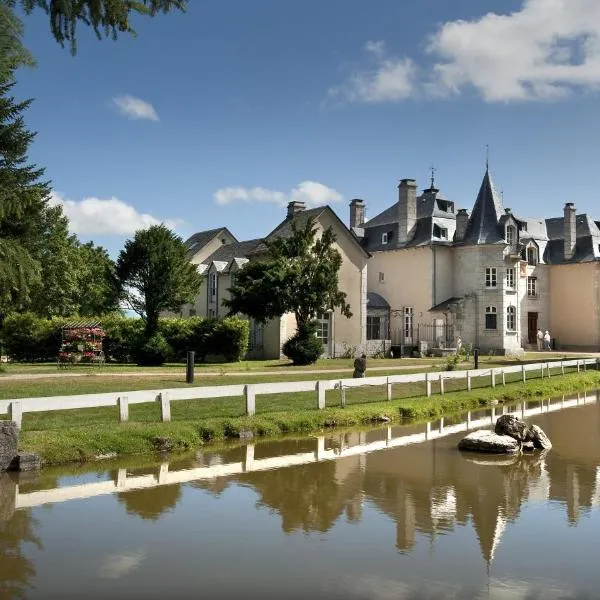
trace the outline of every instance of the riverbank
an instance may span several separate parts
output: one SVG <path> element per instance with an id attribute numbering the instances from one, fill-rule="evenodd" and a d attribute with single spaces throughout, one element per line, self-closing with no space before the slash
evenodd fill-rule
<path id="1" fill-rule="evenodd" d="M 600 372 L 588 371 L 532 381 L 525 384 L 516 381 L 501 387 L 475 389 L 471 391 L 456 391 L 430 397 L 423 396 L 349 405 L 344 408 L 327 408 L 323 410 L 295 410 L 291 407 L 284 411 L 270 412 L 253 416 L 224 417 L 212 416 L 203 419 L 175 420 L 169 423 L 151 422 L 130 422 L 126 423 L 106 422 L 58 427 L 50 420 L 45 428 L 43 419 L 39 421 L 34 429 L 26 429 L 21 433 L 20 450 L 28 452 L 37 452 L 48 465 L 93 460 L 99 457 L 148 454 L 163 451 L 181 452 L 204 446 L 208 443 L 228 439 L 237 439 L 249 433 L 257 437 L 274 437 L 289 433 L 310 434 L 337 427 L 345 428 L 382 422 L 423 421 L 500 403 L 511 404 L 525 399 L 553 397 L 578 392 L 596 390 L 600 385 Z"/>

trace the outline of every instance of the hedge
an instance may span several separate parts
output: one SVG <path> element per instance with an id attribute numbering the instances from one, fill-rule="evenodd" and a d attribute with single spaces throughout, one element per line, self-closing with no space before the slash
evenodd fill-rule
<path id="1" fill-rule="evenodd" d="M 235 316 L 222 319 L 208 319 L 199 317 L 185 318 L 168 318 L 160 319 L 158 332 L 169 345 L 165 348 L 167 361 L 184 361 L 188 350 L 195 350 L 197 361 L 205 361 L 208 356 L 216 356 L 231 362 L 243 359 L 248 350 L 249 334 L 248 322 Z M 2 346 L 2 353 L 9 355 L 13 361 L 44 362 L 56 360 L 61 338 L 61 327 L 77 318 L 62 318 L 44 319 L 30 313 L 8 315 L 0 332 L 0 342 Z M 144 324 L 141 319 L 124 317 L 118 314 L 105 316 L 94 319 L 100 322 L 106 334 L 102 344 L 107 361 L 124 363 L 137 361 L 142 355 L 147 353 L 147 342 L 144 338 Z"/>

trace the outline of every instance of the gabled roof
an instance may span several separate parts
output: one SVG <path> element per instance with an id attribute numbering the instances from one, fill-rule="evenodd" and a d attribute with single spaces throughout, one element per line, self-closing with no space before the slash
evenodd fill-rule
<path id="1" fill-rule="evenodd" d="M 502 205 L 494 188 L 489 171 L 486 167 L 486 171 L 475 204 L 468 223 L 466 232 L 462 243 L 467 245 L 472 244 L 492 244 L 504 241 L 504 235 L 499 230 L 498 224 L 504 213 Z"/>
<path id="2" fill-rule="evenodd" d="M 235 241 L 236 239 L 226 227 L 222 227 L 214 229 L 208 230 L 195 233 L 186 240 L 185 244 L 188 249 L 187 252 L 188 257 L 192 256 L 199 250 L 215 238 L 220 232 L 226 231 Z"/>
<path id="3" fill-rule="evenodd" d="M 600 229 L 594 219 L 590 216 L 586 214 L 576 215 L 576 237 L 575 252 L 573 257 L 569 262 L 586 262 L 600 260 Z M 557 264 L 566 262 L 564 259 L 564 217 L 546 219 L 546 226 L 550 240 L 546 248 L 544 255 L 544 261 L 550 264 Z"/>
<path id="4" fill-rule="evenodd" d="M 263 243 L 259 243 L 248 255 L 262 253 L 267 251 L 266 242 L 282 237 L 290 237 L 292 234 L 292 223 L 298 228 L 304 227 L 310 218 L 317 220 L 325 213 L 331 216 L 338 223 L 346 238 L 365 256 L 369 257 L 370 255 L 362 246 L 355 235 L 352 233 L 334 211 L 328 205 L 316 208 L 299 211 L 291 217 L 285 219 L 263 239 Z"/>
<path id="5" fill-rule="evenodd" d="M 237 258 L 243 259 L 258 245 L 263 241 L 259 237 L 258 239 L 243 241 L 224 245 L 218 248 L 215 252 L 205 259 L 204 263 L 209 264 L 213 262 L 224 262 L 228 263 Z"/>

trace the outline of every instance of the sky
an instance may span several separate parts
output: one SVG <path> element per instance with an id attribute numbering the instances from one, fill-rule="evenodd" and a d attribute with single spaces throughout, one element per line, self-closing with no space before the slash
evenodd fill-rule
<path id="1" fill-rule="evenodd" d="M 36 99 L 26 114 L 27 127 L 38 132 L 29 154 L 52 181 L 54 203 L 61 204 L 79 238 L 105 246 L 114 257 L 136 230 L 163 221 L 185 239 L 196 231 L 225 226 L 240 240 L 266 236 L 284 217 L 289 200 L 304 200 L 309 207 L 328 203 L 347 224 L 350 199 L 363 198 L 370 218 L 396 202 L 399 179 L 414 178 L 421 189 L 429 186 L 430 167 L 434 165 L 437 188 L 460 207 L 472 208 L 484 173 L 488 145 L 491 176 L 507 207 L 523 217 L 561 216 L 565 201 L 600 218 L 596 185 L 600 149 L 600 3 L 596 0 L 375 0 L 305 0 L 299 3 L 276 0 L 190 0 L 187 13 L 133 19 L 138 36 L 98 41 L 91 30 L 80 25 L 77 56 L 60 47 L 51 36 L 47 17 L 41 12 L 25 17 L 25 43 L 37 59 L 37 67 L 19 71 L 15 96 Z"/>

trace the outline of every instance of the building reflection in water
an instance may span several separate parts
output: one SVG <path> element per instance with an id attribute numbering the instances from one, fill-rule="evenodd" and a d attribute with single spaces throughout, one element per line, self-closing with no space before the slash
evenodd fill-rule
<path id="1" fill-rule="evenodd" d="M 48 501 L 44 491 L 16 494 L 24 507 L 66 500 L 68 496 L 81 498 L 116 492 L 126 510 L 144 519 L 158 520 L 176 507 L 182 495 L 182 482 L 219 497 L 232 485 L 241 485 L 254 490 L 258 497 L 257 506 L 266 508 L 279 516 L 284 532 L 328 532 L 341 518 L 360 523 L 366 503 L 389 517 L 395 524 L 395 545 L 399 552 L 410 553 L 424 536 L 434 546 L 437 537 L 471 523 L 477 536 L 483 559 L 488 566 L 494 558 L 506 529 L 511 526 L 527 503 L 554 501 L 565 507 L 568 522 L 576 524 L 583 513 L 600 503 L 600 402 L 558 412 L 539 415 L 535 421 L 545 429 L 555 446 L 550 452 L 530 455 L 497 457 L 474 454 L 462 454 L 455 449 L 459 434 L 384 450 L 361 453 L 362 445 L 376 445 L 403 436 L 424 440 L 423 430 L 430 432 L 443 429 L 443 423 L 383 429 L 368 432 L 333 435 L 327 437 L 252 445 L 215 452 L 199 452 L 195 458 L 169 465 L 115 472 L 112 481 L 75 486 L 73 493 L 63 488 L 48 491 L 56 499 Z M 29 508 L 14 510 L 16 484 L 6 475 L 1 486 L 3 522 L 0 538 L 2 556 L 16 556 L 17 567 L 0 567 L 0 581 L 14 575 L 15 585 L 25 586 L 28 570 L 33 568 L 24 558 L 19 562 L 19 544 L 26 540 L 36 543 Z M 124 482 L 137 477 L 143 489 L 122 492 Z M 265 460 L 269 466 L 296 465 L 265 469 Z"/>

